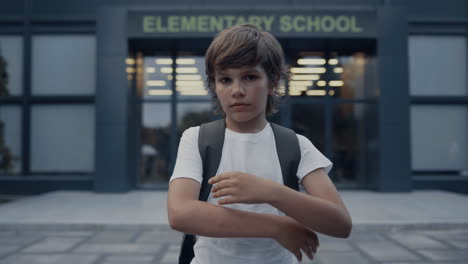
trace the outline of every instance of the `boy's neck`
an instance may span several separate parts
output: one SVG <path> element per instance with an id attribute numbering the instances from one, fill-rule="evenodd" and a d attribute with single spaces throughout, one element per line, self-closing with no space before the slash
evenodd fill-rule
<path id="1" fill-rule="evenodd" d="M 252 120 L 245 122 L 235 122 L 225 117 L 226 127 L 229 129 L 235 132 L 240 133 L 257 133 L 264 129 L 268 122 L 265 118 L 264 118 L 260 120 Z"/>

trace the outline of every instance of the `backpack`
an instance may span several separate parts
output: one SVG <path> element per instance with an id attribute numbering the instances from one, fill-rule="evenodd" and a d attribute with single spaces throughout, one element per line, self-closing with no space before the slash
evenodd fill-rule
<path id="1" fill-rule="evenodd" d="M 198 143 L 200 155 L 202 159 L 203 169 L 203 179 L 200 191 L 199 201 L 207 201 L 212 185 L 208 185 L 208 180 L 215 175 L 218 169 L 221 159 L 224 140 L 225 128 L 225 123 L 224 118 L 200 125 Z M 284 185 L 299 191 L 299 186 L 297 178 L 297 172 L 301 156 L 299 143 L 296 134 L 293 130 L 283 127 L 270 122 L 272 128 L 275 140 L 277 152 L 282 172 Z M 194 256 L 194 252 L 193 248 L 196 241 L 196 236 L 191 234 L 184 234 L 179 259 L 179 264 L 190 264 Z"/>

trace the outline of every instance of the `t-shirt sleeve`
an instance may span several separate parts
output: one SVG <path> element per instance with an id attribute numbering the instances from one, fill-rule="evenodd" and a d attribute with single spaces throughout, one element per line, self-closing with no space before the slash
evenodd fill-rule
<path id="1" fill-rule="evenodd" d="M 199 126 L 197 127 L 192 127 L 184 131 L 181 138 L 179 146 L 175 165 L 174 170 L 169 182 L 175 179 L 180 178 L 190 178 L 202 183 L 202 175 L 203 171 L 201 159 L 198 146 L 198 142 Z"/>
<path id="2" fill-rule="evenodd" d="M 333 166 L 332 162 L 321 153 L 312 143 L 309 139 L 301 135 L 297 135 L 300 147 L 301 155 L 301 160 L 299 164 L 297 175 L 300 182 L 308 173 L 309 173 L 319 168 L 324 168 L 327 174 L 329 173 Z"/>

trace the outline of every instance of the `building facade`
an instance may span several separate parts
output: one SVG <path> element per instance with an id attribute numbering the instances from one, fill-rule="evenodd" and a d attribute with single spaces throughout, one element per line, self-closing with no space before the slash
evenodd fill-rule
<path id="1" fill-rule="evenodd" d="M 93 190 L 99 192 L 123 192 L 136 189 L 166 189 L 175 162 L 179 140 L 184 129 L 220 117 L 213 115 L 210 97 L 205 86 L 204 53 L 215 34 L 228 26 L 243 23 L 252 23 L 276 36 L 282 45 L 292 80 L 282 84 L 284 96 L 279 112 L 268 119 L 291 128 L 305 136 L 335 164 L 330 176 L 338 189 L 361 189 L 385 192 L 405 192 L 418 189 L 437 189 L 468 193 L 468 93 L 467 68 L 468 2 L 463 0 L 451 1 L 408 1 L 392 0 L 326 1 L 277 0 L 237 1 L 235 6 L 228 1 L 197 0 L 131 1 L 118 0 L 80 1 L 27 0 L 15 2 L 1 0 L 0 14 L 0 193 L 27 194 L 58 190 Z"/>

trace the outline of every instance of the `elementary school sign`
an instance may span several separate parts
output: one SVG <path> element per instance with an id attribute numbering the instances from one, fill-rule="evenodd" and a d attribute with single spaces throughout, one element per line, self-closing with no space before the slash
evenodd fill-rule
<path id="1" fill-rule="evenodd" d="M 342 11 L 334 10 L 332 11 L 319 11 L 304 13 L 257 13 L 241 14 L 230 12 L 216 12 L 216 14 L 204 12 L 166 12 L 162 13 L 143 11 L 129 11 L 128 18 L 128 37 L 210 37 L 228 27 L 239 24 L 248 23 L 252 23 L 258 27 L 263 31 L 267 31 L 280 37 L 375 37 L 376 33 L 376 16 L 375 12 L 369 11 Z"/>

